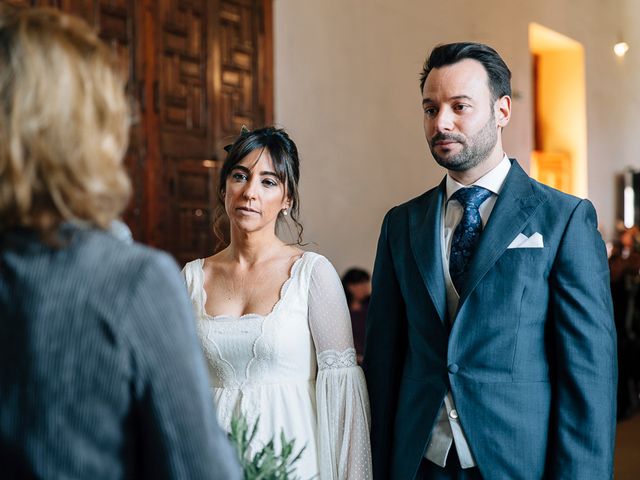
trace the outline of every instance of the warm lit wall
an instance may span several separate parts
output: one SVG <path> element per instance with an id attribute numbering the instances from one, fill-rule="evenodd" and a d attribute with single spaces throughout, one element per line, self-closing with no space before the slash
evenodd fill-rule
<path id="1" fill-rule="evenodd" d="M 505 149 L 509 155 L 518 157 L 527 169 L 533 136 L 531 85 L 531 61 L 528 42 L 528 24 L 533 21 L 571 37 L 584 46 L 586 71 L 588 184 L 589 198 L 594 202 L 606 234 L 611 234 L 614 221 L 614 174 L 629 164 L 640 167 L 636 128 L 640 123 L 640 66 L 638 62 L 640 47 L 640 7 L 631 0 L 610 0 L 511 2 L 498 0 L 441 2 L 418 0 L 274 0 L 275 63 L 275 121 L 289 129 L 302 151 L 302 205 L 306 239 L 317 243 L 316 249 L 330 257 L 340 272 L 350 265 L 372 266 L 382 216 L 391 207 L 438 184 L 444 173 L 430 157 L 423 135 L 418 74 L 426 54 L 437 43 L 465 40 L 488 42 L 500 52 L 513 71 L 513 119 L 505 131 Z M 622 62 L 613 55 L 612 46 L 623 31 L 632 48 Z"/>
<path id="2" fill-rule="evenodd" d="M 543 150 L 553 152 L 564 152 L 568 153 L 575 167 L 573 182 L 573 193 L 579 196 L 586 196 L 586 186 L 587 180 L 583 166 L 586 162 L 586 112 L 584 82 L 584 70 L 581 52 L 566 51 L 545 52 L 539 65 L 542 88 L 546 93 L 542 95 L 540 108 L 544 132 Z M 547 88 L 546 82 L 553 82 L 553 88 Z"/>
<path id="3" fill-rule="evenodd" d="M 563 191 L 582 197 L 587 197 L 587 154 L 586 101 L 584 51 L 582 44 L 536 24 L 531 24 L 529 32 L 530 50 L 537 55 L 537 122 L 541 144 L 535 147 L 544 155 L 554 157 L 565 157 L 567 162 L 567 187 Z M 542 177 L 535 176 L 532 164 L 531 174 L 536 178 L 544 181 Z"/>

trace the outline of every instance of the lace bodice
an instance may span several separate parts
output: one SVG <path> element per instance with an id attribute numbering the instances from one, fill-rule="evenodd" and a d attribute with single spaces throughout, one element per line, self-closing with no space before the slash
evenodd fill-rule
<path id="1" fill-rule="evenodd" d="M 241 412 L 251 422 L 260 417 L 261 435 L 264 442 L 273 436 L 279 437 L 280 429 L 307 445 L 298 473 L 304 480 L 319 473 L 321 479 L 348 479 L 353 480 L 370 478 L 369 408 L 364 377 L 356 362 L 349 314 L 339 277 L 326 257 L 307 251 L 292 266 L 289 278 L 282 286 L 279 299 L 268 315 L 251 314 L 235 317 L 224 315 L 210 316 L 205 312 L 206 298 L 202 259 L 188 263 L 183 271 L 196 317 L 198 333 L 208 362 L 211 383 L 221 425 L 228 429 L 232 416 Z"/>

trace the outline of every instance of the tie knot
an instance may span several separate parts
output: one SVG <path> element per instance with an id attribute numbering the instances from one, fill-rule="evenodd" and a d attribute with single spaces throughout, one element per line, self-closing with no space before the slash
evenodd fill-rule
<path id="1" fill-rule="evenodd" d="M 477 208 L 492 194 L 492 192 L 482 187 L 476 186 L 470 186 L 472 187 L 461 188 L 454 193 L 451 198 L 456 200 L 466 208 L 471 206 Z"/>

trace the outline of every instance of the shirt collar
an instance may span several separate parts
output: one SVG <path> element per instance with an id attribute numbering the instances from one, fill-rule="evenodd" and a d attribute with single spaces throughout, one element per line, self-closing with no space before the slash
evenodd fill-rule
<path id="1" fill-rule="evenodd" d="M 478 186 L 485 188 L 496 195 L 498 195 L 508 174 L 511 164 L 506 154 L 504 154 L 503 159 L 492 169 L 472 184 Z M 446 175 L 446 201 L 458 190 L 466 186 L 459 183 L 448 174 Z"/>

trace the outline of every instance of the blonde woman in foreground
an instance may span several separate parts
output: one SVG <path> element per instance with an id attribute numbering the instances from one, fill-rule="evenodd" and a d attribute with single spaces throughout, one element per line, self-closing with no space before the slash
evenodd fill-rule
<path id="1" fill-rule="evenodd" d="M 123 82 L 107 48 L 84 22 L 53 10 L 15 10 L 0 6 L 0 461 L 2 478 L 167 479 L 239 479 L 241 473 L 224 433 L 218 428 L 209 396 L 204 361 L 198 349 L 192 313 L 175 263 L 166 255 L 135 244 L 125 244 L 107 231 L 128 201 L 130 185 L 122 165 L 128 134 L 128 112 Z"/>

